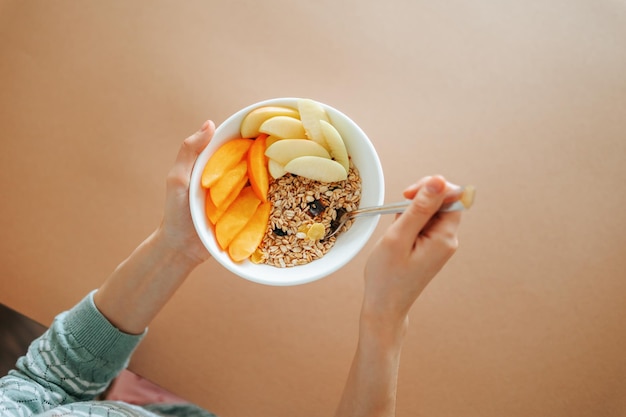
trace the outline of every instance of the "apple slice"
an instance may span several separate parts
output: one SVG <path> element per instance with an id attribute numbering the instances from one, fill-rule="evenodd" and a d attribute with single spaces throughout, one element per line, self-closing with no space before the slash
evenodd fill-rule
<path id="1" fill-rule="evenodd" d="M 233 261 L 238 262 L 242 261 L 250 257 L 260 245 L 267 229 L 272 206 L 272 202 L 266 202 L 259 205 L 253 215 L 241 231 L 237 234 L 228 247 L 228 251 L 230 256 Z"/>
<path id="2" fill-rule="evenodd" d="M 283 139 L 274 136 L 268 136 L 266 139 L 266 149 L 273 144 L 278 141 Z"/>
<path id="3" fill-rule="evenodd" d="M 309 99 L 298 99 L 298 109 L 300 113 L 300 117 L 307 137 L 320 145 L 325 147 L 329 150 L 326 146 L 323 134 L 320 125 L 320 120 L 329 122 L 328 117 L 323 107 L 316 101 Z"/>
<path id="4" fill-rule="evenodd" d="M 306 138 L 306 134 L 301 120 L 287 116 L 276 116 L 266 120 L 260 127 L 259 130 L 261 133 L 265 133 L 271 136 L 275 136 L 282 139 L 286 138 L 301 139 Z"/>
<path id="5" fill-rule="evenodd" d="M 469 209 L 473 204 L 475 197 L 475 195 L 476 191 L 474 186 L 472 185 L 468 185 L 464 187 L 464 188 L 460 198 L 460 201 L 466 209 Z"/>
<path id="6" fill-rule="evenodd" d="M 299 118 L 299 114 L 297 110 L 292 108 L 279 106 L 263 106 L 253 110 L 245 116 L 240 126 L 241 136 L 244 138 L 255 138 L 260 134 L 259 127 L 267 120 L 276 116 L 288 116 L 294 118 Z"/>
<path id="7" fill-rule="evenodd" d="M 341 136 L 335 127 L 329 123 L 321 119 L 320 123 L 321 129 L 330 153 L 331 157 L 338 162 L 345 168 L 346 172 L 349 170 L 349 162 L 348 153 L 344 142 Z"/>
<path id="8" fill-rule="evenodd" d="M 330 159 L 330 155 L 325 148 L 315 142 L 310 140 L 294 139 L 283 139 L 268 147 L 265 153 L 267 157 L 283 165 L 285 165 L 293 159 L 303 156 L 317 156 Z"/>
<path id="9" fill-rule="evenodd" d="M 245 156 L 252 143 L 252 139 L 234 139 L 225 143 L 218 148 L 209 159 L 203 171 L 201 179 L 201 183 L 204 188 L 209 188 L 215 183 L 227 172 L 237 165 Z"/>
<path id="10" fill-rule="evenodd" d="M 302 156 L 291 160 L 288 164 L 285 165 L 285 170 L 290 173 L 314 180 L 327 183 L 341 181 L 347 179 L 347 173 L 343 166 L 340 163 L 333 160 L 317 156 Z"/>
<path id="11" fill-rule="evenodd" d="M 268 165 L 269 174 L 275 179 L 279 178 L 283 176 L 287 173 L 284 168 L 284 165 L 281 164 L 269 158 Z"/>
<path id="12" fill-rule="evenodd" d="M 225 251 L 235 237 L 245 226 L 254 214 L 257 208 L 261 203 L 253 189 L 249 185 L 243 189 L 239 195 L 217 222 L 215 228 L 215 235 L 219 245 Z"/>

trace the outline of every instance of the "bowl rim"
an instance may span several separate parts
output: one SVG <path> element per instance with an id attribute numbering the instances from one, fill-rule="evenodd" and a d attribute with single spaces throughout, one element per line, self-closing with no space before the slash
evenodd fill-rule
<path id="1" fill-rule="evenodd" d="M 262 100 L 249 105 L 230 115 L 216 129 L 212 141 L 197 157 L 192 170 L 189 187 L 189 203 L 192 220 L 196 232 L 203 244 L 209 252 L 221 265 L 234 274 L 249 281 L 272 286 L 288 286 L 299 285 L 315 281 L 330 275 L 346 265 L 362 250 L 377 227 L 380 215 L 361 219 L 349 230 L 338 237 L 334 247 L 322 258 L 304 265 L 282 268 L 261 264 L 254 264 L 248 260 L 236 263 L 231 260 L 227 253 L 218 246 L 204 210 L 204 197 L 201 205 L 199 198 L 205 196 L 207 192 L 200 186 L 200 178 L 206 162 L 220 145 L 238 136 L 229 132 L 233 130 L 233 124 L 255 108 L 272 105 L 297 107 L 297 96 Z M 372 142 L 362 129 L 347 115 L 333 107 L 316 100 L 329 114 L 334 124 L 343 126 L 339 133 L 347 127 L 355 131 L 348 141 L 355 141 L 360 145 L 352 150 L 370 159 L 367 164 L 369 176 L 373 177 L 377 187 L 370 192 L 371 201 L 367 205 L 383 204 L 384 200 L 385 185 L 381 162 Z M 348 241 L 352 230 L 354 234 L 359 233 L 359 241 L 352 241 L 349 246 L 350 250 L 343 256 L 336 255 L 329 257 L 341 239 Z M 270 279 L 259 276 L 258 271 L 269 270 L 274 278 Z M 333 263 L 327 268 L 316 268 L 325 258 Z M 362 182 L 364 170 L 361 165 L 360 171 Z"/>

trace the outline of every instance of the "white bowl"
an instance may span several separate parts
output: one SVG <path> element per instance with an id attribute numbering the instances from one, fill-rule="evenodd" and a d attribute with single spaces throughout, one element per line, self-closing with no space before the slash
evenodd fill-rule
<path id="1" fill-rule="evenodd" d="M 205 213 L 205 198 L 206 192 L 201 185 L 201 176 L 203 169 L 209 158 L 218 147 L 228 140 L 240 137 L 240 125 L 245 115 L 257 107 L 269 105 L 287 106 L 297 108 L 297 98 L 277 98 L 256 103 L 245 108 L 232 115 L 217 128 L 213 138 L 197 159 L 192 172 L 190 187 L 190 206 L 193 222 L 200 239 L 214 258 L 234 274 L 251 281 L 268 285 L 282 286 L 304 284 L 325 277 L 347 264 L 365 245 L 377 226 L 379 216 L 363 217 L 356 220 L 348 231 L 339 235 L 333 247 L 321 258 L 304 265 L 280 268 L 264 264 L 255 264 L 247 260 L 239 263 L 233 262 L 227 253 L 219 247 L 210 224 Z M 362 182 L 362 192 L 360 206 L 364 207 L 382 204 L 384 200 L 384 181 L 382 167 L 374 147 L 365 133 L 349 118 L 339 111 L 320 102 L 325 109 L 332 123 L 342 135 L 353 162 L 359 171 Z"/>

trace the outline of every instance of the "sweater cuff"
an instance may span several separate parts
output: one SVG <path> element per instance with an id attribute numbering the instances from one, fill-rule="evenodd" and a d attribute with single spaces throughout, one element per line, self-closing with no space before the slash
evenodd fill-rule
<path id="1" fill-rule="evenodd" d="M 64 320 L 66 328 L 71 332 L 77 342 L 95 356 L 104 359 L 114 360 L 123 357 L 129 357 L 147 332 L 147 328 L 142 334 L 137 335 L 124 333 L 111 324 L 108 320 L 97 308 L 93 300 L 96 289 L 85 297 L 75 306 L 70 310 Z"/>

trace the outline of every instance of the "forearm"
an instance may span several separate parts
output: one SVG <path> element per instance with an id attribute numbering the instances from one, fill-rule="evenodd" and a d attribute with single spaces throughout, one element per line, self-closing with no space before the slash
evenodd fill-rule
<path id="1" fill-rule="evenodd" d="M 185 279 L 198 264 L 198 262 L 181 253 L 170 248 L 157 230 L 151 235 L 123 262 L 116 269 L 103 284 L 94 296 L 94 302 L 103 315 L 115 326 L 126 333 L 135 334 L 142 333 L 151 321 L 175 292 Z"/>
<path id="2" fill-rule="evenodd" d="M 395 415 L 396 393 L 400 355 L 404 337 L 408 323 L 408 319 L 400 320 L 392 324 L 362 312 L 361 316 L 358 346 L 340 403 L 336 413 L 336 417 L 389 417 Z"/>

